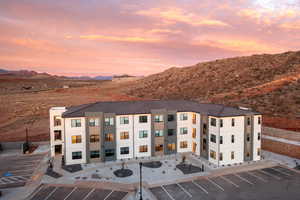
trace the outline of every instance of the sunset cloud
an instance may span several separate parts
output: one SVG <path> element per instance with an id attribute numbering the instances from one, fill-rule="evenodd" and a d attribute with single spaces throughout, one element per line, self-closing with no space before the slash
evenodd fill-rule
<path id="1" fill-rule="evenodd" d="M 152 38 L 140 37 L 120 37 L 114 36 L 96 35 L 82 35 L 78 37 L 82 39 L 95 40 L 104 40 L 120 42 L 146 42 L 144 43 L 153 42 L 159 42 L 159 39 Z"/>

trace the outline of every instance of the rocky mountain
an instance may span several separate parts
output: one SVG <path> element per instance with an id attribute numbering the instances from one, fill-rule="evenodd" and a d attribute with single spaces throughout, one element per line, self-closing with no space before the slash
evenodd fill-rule
<path id="1" fill-rule="evenodd" d="M 251 107 L 261 112 L 267 116 L 288 118 L 296 120 L 300 120 L 300 51 L 269 55 L 269 54 L 257 55 L 224 59 L 201 63 L 188 67 L 177 68 L 173 67 L 161 73 L 151 75 L 143 79 L 137 81 L 135 85 L 128 89 L 127 94 L 144 98 L 167 99 L 191 99 L 203 102 L 207 102 L 220 103 L 235 106 L 246 106 Z M 299 128 L 300 131 L 300 123 L 298 122 Z"/>

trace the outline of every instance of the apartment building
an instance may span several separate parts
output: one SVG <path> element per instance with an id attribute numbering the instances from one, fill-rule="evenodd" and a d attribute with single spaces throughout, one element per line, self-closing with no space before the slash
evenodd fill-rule
<path id="1" fill-rule="evenodd" d="M 73 164 L 110 161 L 120 159 L 126 159 L 164 155 L 191 152 L 202 157 L 219 166 L 260 159 L 261 135 L 261 129 L 262 117 L 260 113 L 244 108 L 237 108 L 214 104 L 203 104 L 192 101 L 180 100 L 152 100 L 148 101 L 130 101 L 108 102 L 99 102 L 77 106 L 65 107 L 54 107 L 50 109 L 50 126 L 51 156 L 58 154 L 64 155 L 66 164 Z"/>

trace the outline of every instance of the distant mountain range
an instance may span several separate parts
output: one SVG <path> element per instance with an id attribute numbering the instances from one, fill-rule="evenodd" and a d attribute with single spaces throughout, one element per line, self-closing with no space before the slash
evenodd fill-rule
<path id="1" fill-rule="evenodd" d="M 22 77 L 31 78 L 63 78 L 67 79 L 86 80 L 112 80 L 113 78 L 132 77 L 134 77 L 133 76 L 125 74 L 124 75 L 120 75 L 104 76 L 100 75 L 92 77 L 93 76 L 61 76 L 53 75 L 46 73 L 39 73 L 35 71 L 25 70 L 12 70 L 0 69 L 0 75 L 10 75 Z"/>

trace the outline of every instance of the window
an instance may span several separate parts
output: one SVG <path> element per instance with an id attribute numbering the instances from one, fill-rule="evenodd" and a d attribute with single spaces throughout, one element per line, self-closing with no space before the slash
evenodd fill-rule
<path id="1" fill-rule="evenodd" d="M 155 130 L 155 137 L 162 137 L 163 135 L 163 130 Z"/>
<path id="2" fill-rule="evenodd" d="M 167 145 L 167 149 L 170 151 L 174 151 L 176 147 L 175 144 L 176 143 L 170 143 Z"/>
<path id="3" fill-rule="evenodd" d="M 105 141 L 108 142 L 112 142 L 114 139 L 114 137 L 112 133 L 106 133 L 105 136 Z"/>
<path id="4" fill-rule="evenodd" d="M 139 116 L 139 123 L 147 123 L 148 116 L 147 118 L 147 116 Z"/>
<path id="5" fill-rule="evenodd" d="M 231 123 L 232 127 L 236 126 L 235 125 L 235 120 L 236 119 L 232 118 Z"/>
<path id="6" fill-rule="evenodd" d="M 147 152 L 148 152 L 148 148 L 147 147 L 149 146 L 145 145 L 141 145 L 140 147 L 139 145 L 139 151 L 140 153 Z"/>
<path id="7" fill-rule="evenodd" d="M 61 124 L 61 118 L 58 116 L 54 116 L 54 126 L 60 126 Z"/>
<path id="8" fill-rule="evenodd" d="M 231 160 L 235 159 L 234 158 L 234 151 L 232 151 L 231 154 Z"/>
<path id="9" fill-rule="evenodd" d="M 223 159 L 223 153 L 219 153 L 219 160 L 222 161 Z"/>
<path id="10" fill-rule="evenodd" d="M 120 139 L 123 140 L 125 139 L 129 139 L 129 132 L 120 132 Z"/>
<path id="11" fill-rule="evenodd" d="M 220 144 L 223 144 L 223 136 L 220 136 Z"/>
<path id="12" fill-rule="evenodd" d="M 203 138 L 203 143 L 202 150 L 205 151 L 206 151 L 206 140 L 207 139 Z"/>
<path id="13" fill-rule="evenodd" d="M 212 150 L 210 152 L 210 156 L 211 158 L 216 159 L 216 152 Z"/>
<path id="14" fill-rule="evenodd" d="M 251 141 L 250 140 L 250 134 L 247 134 L 247 142 Z"/>
<path id="15" fill-rule="evenodd" d="M 261 149 L 259 148 L 257 148 L 257 155 L 260 156 L 261 154 Z"/>
<path id="16" fill-rule="evenodd" d="M 105 152 L 105 156 L 107 157 L 111 157 L 115 155 L 115 150 L 113 149 L 106 149 Z"/>
<path id="17" fill-rule="evenodd" d="M 212 126 L 216 126 L 216 119 L 215 118 L 211 118 L 210 126 L 211 125 Z"/>
<path id="18" fill-rule="evenodd" d="M 154 118 L 154 122 L 163 122 L 163 115 L 155 115 Z"/>
<path id="19" fill-rule="evenodd" d="M 96 118 L 90 118 L 89 121 L 89 125 L 90 127 L 99 126 L 99 120 Z"/>
<path id="20" fill-rule="evenodd" d="M 180 127 L 180 133 L 181 135 L 186 134 L 188 134 L 188 129 L 186 127 L 182 127 L 181 129 Z"/>
<path id="21" fill-rule="evenodd" d="M 120 124 L 129 124 L 129 117 L 120 117 Z"/>
<path id="22" fill-rule="evenodd" d="M 71 127 L 81 127 L 81 119 L 72 119 L 71 122 Z"/>
<path id="23" fill-rule="evenodd" d="M 90 143 L 92 143 L 99 142 L 100 136 L 98 135 L 90 135 Z"/>
<path id="24" fill-rule="evenodd" d="M 107 126 L 111 126 L 114 125 L 114 118 L 112 117 L 106 117 L 104 120 L 104 124 Z"/>
<path id="25" fill-rule="evenodd" d="M 195 138 L 196 138 L 196 128 L 193 128 L 192 131 L 192 137 Z"/>
<path id="26" fill-rule="evenodd" d="M 195 124 L 196 124 L 196 115 L 197 114 L 193 113 L 192 118 L 192 123 Z"/>
<path id="27" fill-rule="evenodd" d="M 156 152 L 160 152 L 163 151 L 163 144 L 157 144 L 159 145 L 155 145 L 155 150 Z"/>
<path id="28" fill-rule="evenodd" d="M 247 152 L 246 157 L 249 158 L 250 156 L 250 152 Z"/>
<path id="29" fill-rule="evenodd" d="M 210 142 L 216 143 L 216 135 L 212 134 L 210 136 Z"/>
<path id="30" fill-rule="evenodd" d="M 175 130 L 173 129 L 168 129 L 168 136 L 173 136 L 175 134 Z"/>
<path id="31" fill-rule="evenodd" d="M 261 124 L 261 117 L 258 117 L 258 124 Z"/>
<path id="32" fill-rule="evenodd" d="M 120 154 L 123 155 L 129 154 L 129 147 L 121 147 L 120 150 Z"/>
<path id="33" fill-rule="evenodd" d="M 169 113 L 168 118 L 169 123 L 170 121 L 174 121 L 174 115 L 170 114 Z"/>
<path id="34" fill-rule="evenodd" d="M 188 120 L 188 114 L 186 113 L 181 113 L 180 116 L 180 120 L 183 121 Z"/>
<path id="35" fill-rule="evenodd" d="M 72 152 L 72 159 L 74 160 L 78 159 L 82 159 L 82 152 L 80 151 L 76 152 Z"/>
<path id="36" fill-rule="evenodd" d="M 142 130 L 140 131 L 139 132 L 139 138 L 147 138 L 148 136 L 148 131 L 146 130 Z"/>
<path id="37" fill-rule="evenodd" d="M 55 140 L 61 140 L 62 139 L 61 130 L 55 130 L 54 132 L 54 136 Z"/>
<path id="38" fill-rule="evenodd" d="M 235 139 L 234 140 L 234 135 L 231 135 L 231 142 L 234 143 Z"/>
<path id="39" fill-rule="evenodd" d="M 247 124 L 248 126 L 251 125 L 251 121 L 250 117 L 247 117 Z"/>
<path id="40" fill-rule="evenodd" d="M 262 133 L 258 132 L 258 136 L 257 139 L 260 140 L 261 138 L 261 134 Z"/>
<path id="41" fill-rule="evenodd" d="M 180 144 L 180 148 L 187 148 L 188 144 L 187 146 L 187 141 L 181 141 Z"/>
<path id="42" fill-rule="evenodd" d="M 90 151 L 90 158 L 100 158 L 100 151 Z"/>
<path id="43" fill-rule="evenodd" d="M 220 127 L 223 127 L 223 119 L 221 119 L 219 120 L 220 124 Z"/>
<path id="44" fill-rule="evenodd" d="M 71 137 L 72 139 L 72 144 L 81 143 L 82 142 L 81 135 L 76 135 Z"/>
<path id="45" fill-rule="evenodd" d="M 203 133 L 205 136 L 207 129 L 207 124 L 204 123 L 203 126 Z"/>

